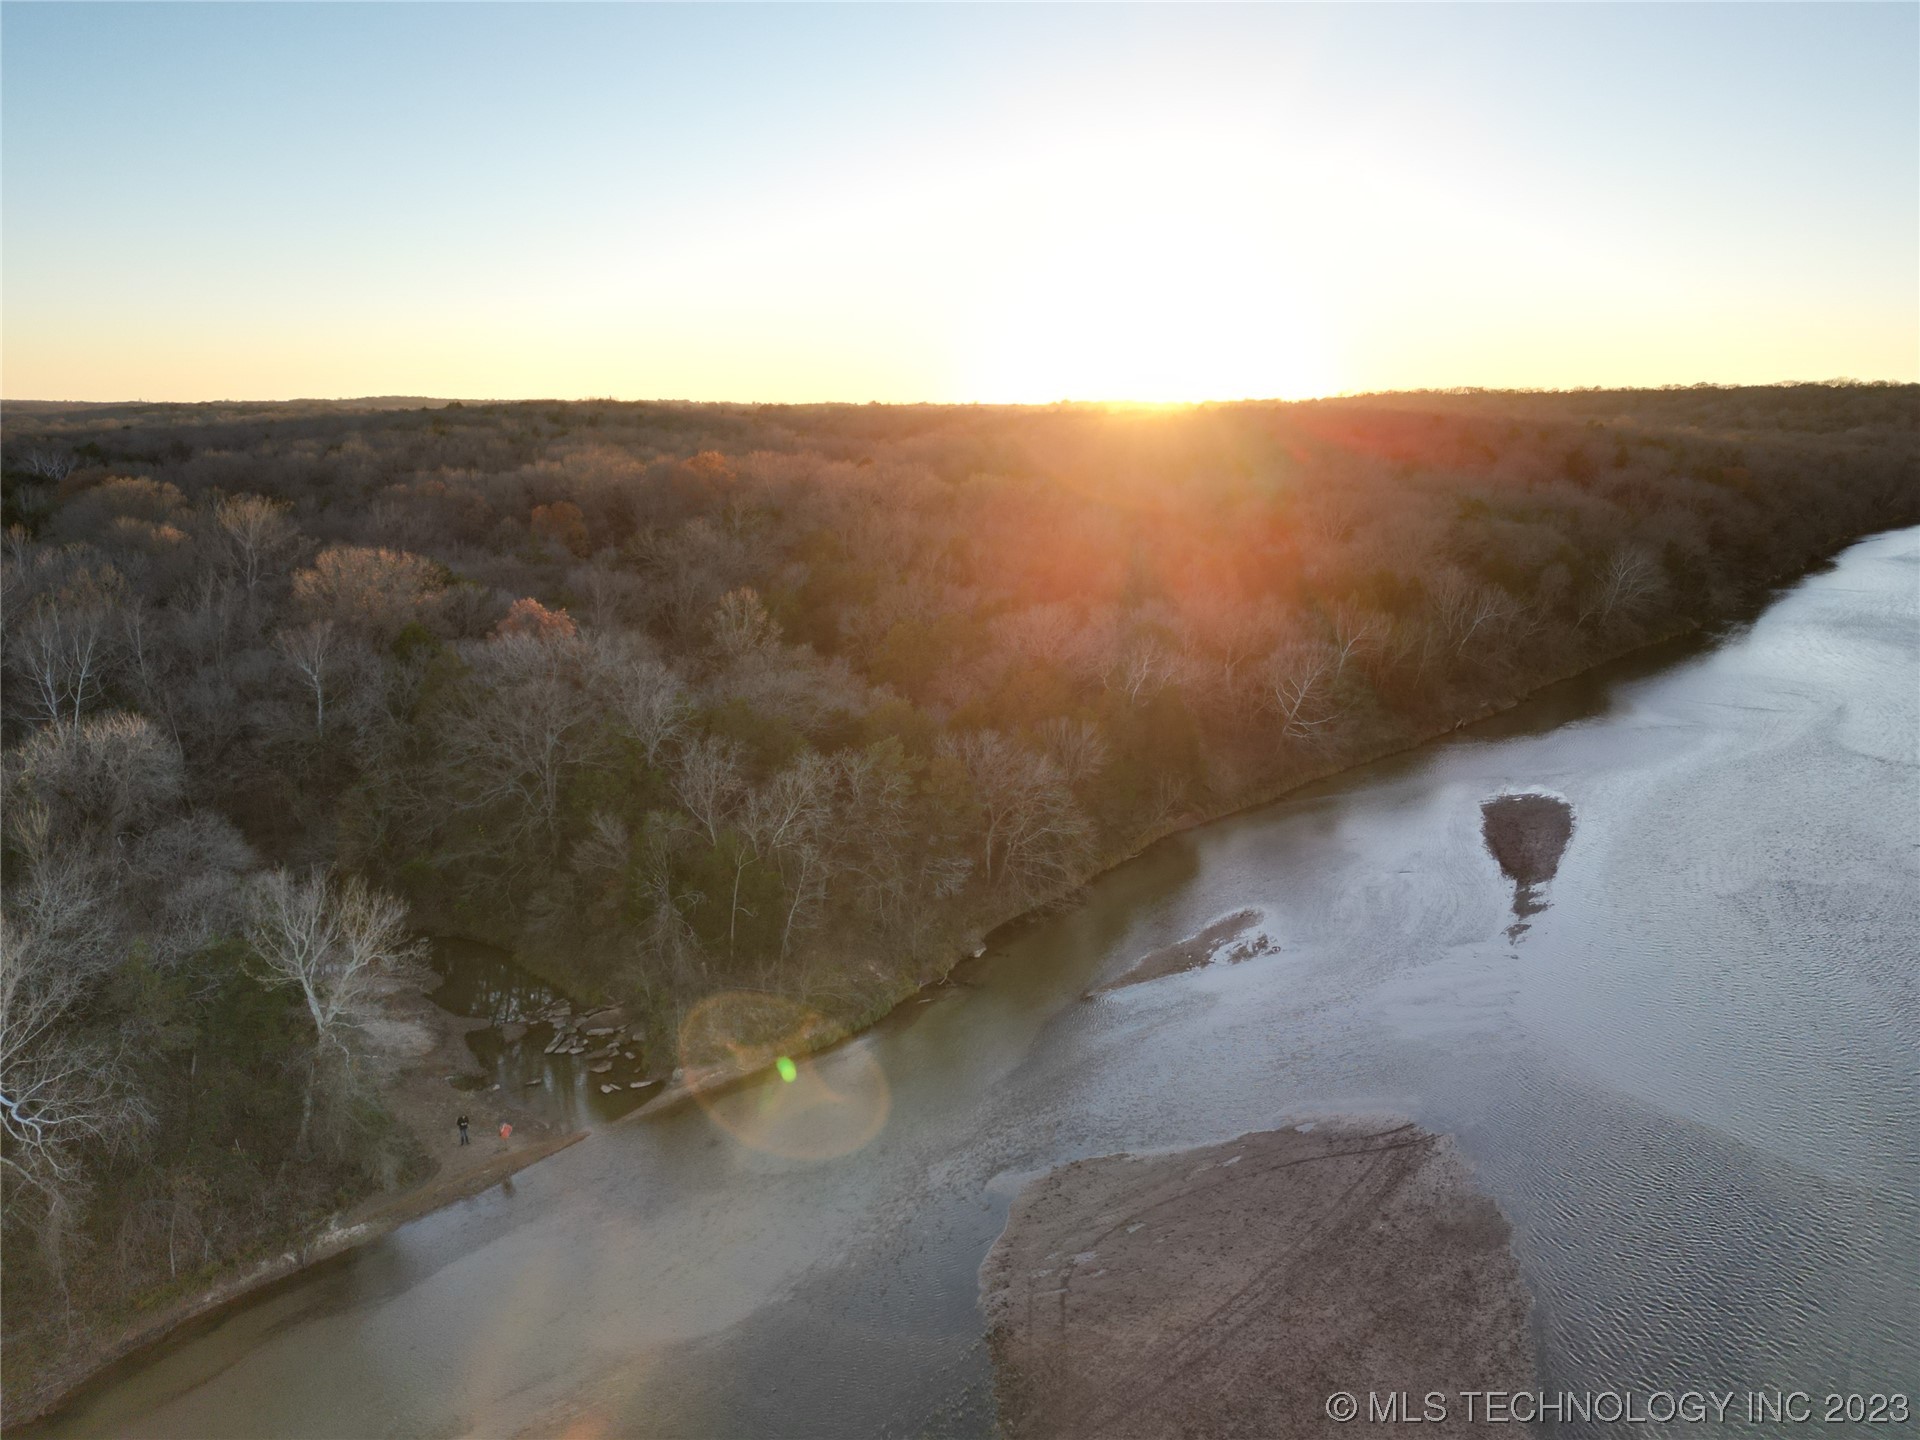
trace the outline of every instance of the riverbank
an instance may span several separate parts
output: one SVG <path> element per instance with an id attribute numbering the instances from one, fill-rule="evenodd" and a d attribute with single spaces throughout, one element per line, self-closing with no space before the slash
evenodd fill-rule
<path id="1" fill-rule="evenodd" d="M 856 1037 L 933 988 L 946 984 L 965 961 L 980 956 L 995 934 L 1062 907 L 1097 878 L 1133 860 L 1164 839 L 1267 806 L 1362 767 L 1410 753 L 1535 700 L 1548 691 L 1718 626 L 1738 624 L 1756 617 L 1780 590 L 1830 565 L 1838 555 L 1871 535 L 1832 538 L 1805 562 L 1749 583 L 1740 602 L 1724 615 L 1671 623 L 1627 646 L 1557 672 L 1451 720 L 1289 772 L 1148 827 L 1119 850 L 1100 856 L 1082 875 L 1050 891 L 1016 901 L 974 920 L 945 959 L 907 979 L 895 990 L 861 1012 L 843 1018 L 814 1013 L 801 1028 L 777 1041 L 728 1046 L 726 1058 L 702 1065 L 677 1056 L 673 1070 L 657 1069 L 650 1076 L 663 1084 L 649 1103 L 611 1123 L 678 1108 L 701 1096 L 722 1093 L 771 1071 L 781 1057 L 792 1059 L 823 1053 Z M 544 976 L 558 988 L 565 988 L 558 976 Z"/>
<path id="2" fill-rule="evenodd" d="M 1530 1301 L 1509 1247 L 1509 1226 L 1493 1201 L 1479 1191 L 1451 1142 L 1404 1121 L 1351 1119 L 1250 1134 L 1220 1145 L 1147 1156 L 1125 1155 L 1073 1162 L 1032 1182 L 1021 1192 L 980 1274 L 1002 1431 L 1010 1437 L 1258 1435 L 1274 1439 L 1327 1433 L 1329 1397 L 1351 1393 L 1364 1408 L 1370 1392 L 1412 1395 L 1419 1419 L 1427 1392 L 1530 1389 L 1536 1371 L 1528 1329 Z M 1439 1427 L 1449 1434 L 1481 1433 L 1456 1404 Z"/>
<path id="3" fill-rule="evenodd" d="M 1873 537 L 1869 534 L 1834 540 L 1805 563 L 1752 582 L 1741 602 L 1725 615 L 1673 623 L 1621 649 L 1565 669 L 1445 723 L 1297 769 L 1212 804 L 1183 812 L 1145 830 L 1121 850 L 1102 856 L 1080 878 L 981 918 L 947 959 L 864 1012 L 843 1021 L 824 1016 L 780 1045 L 741 1046 L 748 1054 L 702 1067 L 676 1068 L 652 1102 L 620 1120 L 677 1108 L 704 1095 L 714 1095 L 746 1083 L 771 1070 L 780 1054 L 794 1059 L 827 1051 L 854 1038 L 931 989 L 947 983 L 965 961 L 978 957 L 996 934 L 1061 908 L 1095 879 L 1135 859 L 1165 839 L 1271 805 L 1356 770 L 1415 751 L 1535 701 L 1548 692 L 1720 626 L 1737 625 L 1755 618 L 1781 589 L 1820 571 L 1848 548 Z"/>
<path id="4" fill-rule="evenodd" d="M 1448 723 L 1305 767 L 1204 808 L 1186 811 L 1144 831 L 1123 849 L 1102 857 L 1079 878 L 985 917 L 932 973 L 904 984 L 896 993 L 857 1016 L 843 1021 L 823 1016 L 778 1043 L 734 1047 L 728 1059 L 708 1065 L 676 1068 L 652 1102 L 615 1123 L 655 1114 L 746 1084 L 772 1069 L 781 1055 L 794 1059 L 820 1054 L 853 1039 L 928 991 L 947 983 L 967 960 L 980 956 L 995 935 L 1062 908 L 1096 879 L 1136 859 L 1162 840 L 1268 806 L 1358 769 L 1413 752 L 1535 700 L 1550 690 L 1703 631 L 1706 622 L 1694 621 L 1668 628 L 1633 646 L 1560 673 Z M 1801 574 L 1809 573 L 1832 558 L 1826 555 Z"/>
<path id="5" fill-rule="evenodd" d="M 170 1341 L 190 1324 L 310 1268 L 379 1239 L 413 1219 L 471 1197 L 580 1140 L 588 1132 L 555 1125 L 522 1098 L 494 1087 L 460 1090 L 454 1081 L 478 1082 L 484 1076 L 466 1043 L 467 1034 L 488 1022 L 454 1015 L 425 998 L 426 981 L 412 974 L 392 977 L 365 1028 L 385 1107 L 412 1136 L 433 1166 L 423 1178 L 400 1189 L 376 1193 L 330 1218 L 323 1228 L 293 1247 L 239 1260 L 210 1282 L 111 1329 L 107 1335 L 6 1395 L 5 1420 L 9 1428 L 41 1419 L 113 1370 Z M 460 1146 L 455 1121 L 462 1112 L 470 1118 L 471 1144 Z"/>

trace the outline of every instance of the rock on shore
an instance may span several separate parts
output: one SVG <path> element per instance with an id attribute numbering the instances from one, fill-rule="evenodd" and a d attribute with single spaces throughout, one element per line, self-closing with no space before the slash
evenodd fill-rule
<path id="1" fill-rule="evenodd" d="M 1027 1185 L 980 1272 L 1003 1429 L 1011 1437 L 1299 1436 L 1338 1433 L 1324 1406 L 1335 1391 L 1355 1394 L 1364 1410 L 1369 1392 L 1425 1392 L 1529 1388 L 1535 1383 L 1526 1291 L 1508 1247 L 1509 1226 L 1447 1140 L 1404 1122 L 1340 1122 L 1243 1136 L 1225 1144 L 1171 1154 L 1108 1157 L 1069 1164 Z M 1487 1427 L 1466 1425 L 1457 1402 L 1439 1431 L 1460 1435 Z"/>

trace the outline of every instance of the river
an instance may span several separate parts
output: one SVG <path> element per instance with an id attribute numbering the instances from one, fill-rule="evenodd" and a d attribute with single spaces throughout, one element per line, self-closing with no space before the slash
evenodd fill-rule
<path id="1" fill-rule="evenodd" d="M 1325 1112 L 1395 1110 L 1454 1135 L 1514 1224 L 1516 1252 L 1533 1293 L 1544 1383 L 1556 1389 L 1920 1389 L 1920 529 L 1865 540 L 1725 636 L 1646 651 L 1445 740 L 1163 843 L 1091 884 L 1075 909 L 1005 931 L 961 979 L 844 1047 L 719 1101 L 613 1125 L 506 1183 L 237 1307 L 91 1388 L 52 1425 L 52 1434 L 169 1436 L 796 1435 L 988 1434 L 994 1423 L 975 1273 L 1024 1177 L 1071 1157 L 1207 1142 Z M 1515 893 L 1482 841 L 1481 802 L 1514 790 L 1561 796 L 1575 821 L 1557 872 L 1516 924 Z M 1278 951 L 1083 997 L 1153 950 L 1248 908 Z"/>

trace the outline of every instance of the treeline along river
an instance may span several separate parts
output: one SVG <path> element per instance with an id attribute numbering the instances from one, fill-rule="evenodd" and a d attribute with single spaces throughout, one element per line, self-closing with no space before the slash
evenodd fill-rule
<path id="1" fill-rule="evenodd" d="M 1167 842 L 1095 881 L 1069 911 L 1006 931 L 952 984 L 832 1053 L 715 1101 L 615 1124 L 507 1183 L 227 1312 L 94 1386 L 49 1427 L 54 1435 L 731 1435 L 985 1434 L 994 1423 L 975 1274 L 1024 1178 L 1072 1157 L 1202 1143 L 1320 1113 L 1396 1110 L 1455 1137 L 1513 1223 L 1548 1388 L 1911 1390 L 1920 1374 L 1920 885 L 1920 529 L 1864 540 L 1730 634 L 1667 645 L 1549 691 L 1492 722 Z M 1485 802 L 1513 792 L 1555 797 L 1572 820 L 1550 880 L 1519 889 L 1487 846 Z M 1248 910 L 1262 943 L 1141 983 L 1108 988 L 1140 959 Z"/>

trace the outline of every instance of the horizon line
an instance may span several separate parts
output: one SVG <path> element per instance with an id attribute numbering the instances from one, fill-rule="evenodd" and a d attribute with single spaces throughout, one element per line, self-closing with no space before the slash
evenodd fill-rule
<path id="1" fill-rule="evenodd" d="M 391 393 L 353 395 L 153 400 L 137 397 L 102 400 L 0 396 L 0 406 L 36 406 L 73 408 L 326 405 L 347 406 L 416 402 L 424 406 L 556 404 L 655 405 L 773 408 L 1019 409 L 1038 410 L 1067 408 L 1176 410 L 1249 405 L 1287 405 L 1392 396 L 1497 394 L 1544 395 L 1671 392 L 1693 390 L 1754 390 L 1808 388 L 1896 388 L 1920 386 L 1920 379 L 1840 377 L 1742 382 L 1702 381 L 1631 385 L 1529 386 L 1459 385 L 1335 391 L 1317 395 L 1224 397 L 1193 400 L 1061 397 L 1050 401 L 943 400 L 777 400 L 577 395 L 471 396 Z"/>

